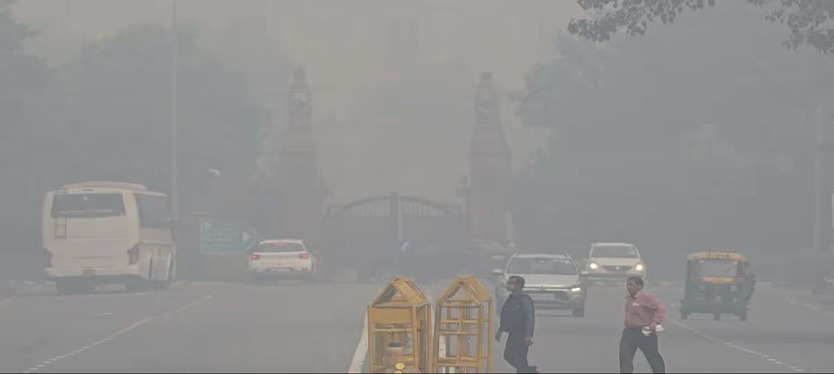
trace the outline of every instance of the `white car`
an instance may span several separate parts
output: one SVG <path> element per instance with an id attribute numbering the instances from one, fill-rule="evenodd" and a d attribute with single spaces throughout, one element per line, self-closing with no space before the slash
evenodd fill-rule
<path id="1" fill-rule="evenodd" d="M 524 291 L 529 294 L 534 301 L 536 310 L 571 310 L 574 317 L 584 317 L 587 291 L 583 284 L 581 275 L 573 259 L 568 254 L 514 254 L 507 263 L 505 269 L 494 269 L 492 273 L 499 276 L 499 281 L 495 288 L 496 302 L 496 313 L 500 316 L 503 304 L 510 294 L 504 286 L 511 276 L 522 276 L 525 280 Z"/>
<path id="2" fill-rule="evenodd" d="M 307 248 L 302 240 L 292 239 L 280 239 L 276 240 L 263 240 L 254 249 L 249 252 L 248 267 L 249 278 L 251 283 L 259 283 L 265 279 L 297 278 L 312 282 L 317 281 L 317 259 Z"/>
<path id="3" fill-rule="evenodd" d="M 587 260 L 587 267 L 584 273 L 587 280 L 619 280 L 623 281 L 630 276 L 639 276 L 645 279 L 647 272 L 647 267 L 640 254 L 637 248 L 634 244 L 621 242 L 596 242 L 591 245 L 589 256 Z"/>

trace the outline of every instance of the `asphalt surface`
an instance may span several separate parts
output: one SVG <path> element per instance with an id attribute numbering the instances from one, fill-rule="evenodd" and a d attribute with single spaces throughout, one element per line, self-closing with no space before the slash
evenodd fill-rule
<path id="1" fill-rule="evenodd" d="M 0 303 L 0 372 L 346 372 L 363 328 L 364 307 L 378 291 L 379 285 L 321 285 L 287 284 L 252 286 L 241 284 L 193 284 L 167 290 L 136 294 L 119 293 L 64 296 L 41 294 L 12 297 Z"/>
<path id="2" fill-rule="evenodd" d="M 742 323 L 736 316 L 724 315 L 720 321 L 713 321 L 712 315 L 690 315 L 687 320 L 680 320 L 678 304 L 683 291 L 677 288 L 653 288 L 649 286 L 646 290 L 660 297 L 668 306 L 669 311 L 664 331 L 659 335 L 660 351 L 666 362 L 668 372 L 829 372 L 834 365 L 834 307 L 814 303 L 803 293 L 760 288 L 754 296 L 748 320 Z M 568 312 L 541 312 L 537 318 L 537 332 L 529 355 L 531 364 L 538 366 L 540 372 L 618 372 L 618 347 L 622 326 L 624 288 L 590 288 L 585 318 L 570 317 Z M 494 352 L 494 371 L 513 372 L 503 359 L 503 344 L 498 344 Z M 652 372 L 639 350 L 635 358 L 635 372 Z"/>
<path id="3" fill-rule="evenodd" d="M 0 302 L 0 370 L 4 372 L 347 372 L 362 332 L 365 308 L 380 288 L 376 285 L 321 285 L 287 284 L 256 286 L 217 283 L 213 284 L 193 284 L 162 291 L 134 294 L 120 293 L 66 296 L 45 293 L 12 297 Z M 730 315 L 714 322 L 711 315 L 693 315 L 683 322 L 676 311 L 681 290 L 670 287 L 648 289 L 670 305 L 665 330 L 660 337 L 661 350 L 669 372 L 825 372 L 834 366 L 834 304 L 821 304 L 803 292 L 760 289 L 754 297 L 748 321 L 743 322 Z M 590 289 L 585 318 L 570 317 L 568 312 L 541 312 L 537 318 L 537 331 L 529 360 L 543 372 L 618 372 L 618 342 L 621 331 L 624 289 L 599 287 Z M 502 359 L 503 342 L 495 345 L 493 362 L 495 372 L 513 372 Z M 639 351 L 635 359 L 635 372 L 651 372 Z M 434 299 L 446 286 L 437 284 L 424 287 Z"/>

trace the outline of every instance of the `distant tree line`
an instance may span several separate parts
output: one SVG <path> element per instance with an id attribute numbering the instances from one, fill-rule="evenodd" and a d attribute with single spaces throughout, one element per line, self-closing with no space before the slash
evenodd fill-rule
<path id="1" fill-rule="evenodd" d="M 551 129 L 550 145 L 516 181 L 516 217 L 519 234 L 535 247 L 586 251 L 589 240 L 632 240 L 659 256 L 677 256 L 696 248 L 732 248 L 746 250 L 789 250 L 811 247 L 813 200 L 813 108 L 833 101 L 831 78 L 834 68 L 827 57 L 809 48 L 788 52 L 776 42 L 785 33 L 780 26 L 763 20 L 754 7 L 742 2 L 725 2 L 636 38 L 614 34 L 614 28 L 640 21 L 633 12 L 663 14 L 684 5 L 697 6 L 699 1 L 623 1 L 614 16 L 601 15 L 570 27 L 585 38 L 560 37 L 554 45 L 562 58 L 533 67 L 517 108 L 526 125 Z M 612 1 L 578 1 L 588 10 Z M 782 2 L 822 7 L 820 2 Z M 828 200 L 824 200 L 823 213 L 830 212 Z M 802 39 L 821 48 L 813 37 Z M 830 124 L 831 111 L 825 111 Z M 608 41 L 601 44 L 587 39 Z"/>
<path id="2" fill-rule="evenodd" d="M 156 190 L 169 191 L 172 141 L 171 120 L 172 33 L 168 29 L 146 25 L 126 28 L 112 37 L 85 44 L 77 56 L 61 66 L 51 67 L 42 59 L 25 53 L 23 46 L 27 39 L 38 35 L 13 18 L 10 0 L 0 0 L 0 208 L 0 237 L 4 238 L 0 251 L 28 250 L 39 245 L 40 209 L 42 193 L 65 183 L 89 180 L 118 180 L 142 183 Z M 272 120 L 271 113 L 254 99 L 242 73 L 231 71 L 198 44 L 198 35 L 195 29 L 184 27 L 179 30 L 178 116 L 180 125 L 178 146 L 180 196 L 184 205 L 190 203 L 206 189 L 209 168 L 220 169 L 225 180 L 245 183 L 254 167 L 262 132 Z"/>

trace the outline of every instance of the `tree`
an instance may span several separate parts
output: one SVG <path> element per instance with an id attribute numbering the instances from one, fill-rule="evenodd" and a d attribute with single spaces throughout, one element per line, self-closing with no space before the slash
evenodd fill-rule
<path id="1" fill-rule="evenodd" d="M 622 238 L 653 244 L 676 241 L 684 248 L 704 246 L 756 246 L 774 248 L 808 240 L 803 229 L 810 216 L 811 199 L 802 199 L 810 189 L 810 127 L 806 102 L 832 97 L 824 78 L 834 73 L 828 63 L 815 70 L 807 68 L 827 59 L 810 50 L 789 54 L 768 40 L 781 32 L 778 26 L 761 22 L 746 4 L 728 5 L 719 12 L 705 12 L 659 32 L 640 38 L 617 36 L 604 45 L 596 45 L 584 39 L 560 38 L 556 46 L 564 58 L 534 67 L 529 76 L 518 109 L 525 125 L 552 129 L 549 147 L 517 181 L 516 219 L 519 234 L 537 244 L 560 243 L 575 248 L 597 238 Z M 786 232 L 775 242 L 772 231 Z"/>
<path id="2" fill-rule="evenodd" d="M 166 29 L 149 26 L 138 26 L 126 29 L 111 38 L 86 45 L 80 56 L 66 65 L 62 70 L 66 102 L 64 113 L 65 128 L 61 135 L 63 147 L 55 151 L 64 155 L 65 162 L 61 169 L 63 181 L 109 179 L 140 182 L 152 188 L 167 191 L 170 185 L 171 135 L 171 35 Z M 243 183 L 254 166 L 261 129 L 270 122 L 268 112 L 253 99 L 242 73 L 229 71 L 215 58 L 199 46 L 197 33 L 190 29 L 181 29 L 179 38 L 178 108 L 179 128 L 178 147 L 180 196 L 184 206 L 196 203 L 195 199 L 209 188 L 209 169 L 219 169 L 225 181 Z"/>
<path id="3" fill-rule="evenodd" d="M 8 0 L 0 0 L 0 208 L 0 238 L 4 238 L 0 250 L 0 282 L 10 279 L 34 276 L 40 268 L 36 258 L 27 254 L 36 253 L 39 231 L 40 174 L 37 170 L 44 164 L 39 152 L 43 148 L 42 135 L 50 125 L 50 109 L 54 103 L 48 95 L 50 87 L 54 83 L 52 73 L 41 59 L 24 53 L 24 43 L 36 35 L 33 31 L 16 21 L 11 10 L 13 2 Z"/>
<path id="4" fill-rule="evenodd" d="M 571 20 L 568 28 L 569 32 L 594 41 L 610 41 L 611 35 L 623 29 L 631 36 L 643 35 L 647 32 L 649 23 L 659 20 L 663 23 L 673 23 L 680 14 L 689 11 L 698 11 L 716 5 L 716 0 L 576 0 L 584 10 L 598 14 L 594 19 Z M 825 24 L 834 19 L 834 0 L 746 0 L 749 4 L 767 9 L 765 20 L 782 24 L 789 28 L 790 35 L 782 44 L 793 49 L 805 44 L 809 45 L 826 54 L 834 52 L 834 29 L 825 28 Z M 722 2 L 722 6 L 726 4 L 731 2 Z"/>

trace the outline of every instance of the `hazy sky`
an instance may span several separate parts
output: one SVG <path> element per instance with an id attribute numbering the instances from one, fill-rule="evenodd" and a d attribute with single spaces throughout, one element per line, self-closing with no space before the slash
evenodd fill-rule
<path id="1" fill-rule="evenodd" d="M 194 25 L 201 30 L 201 41 L 232 69 L 244 72 L 258 97 L 271 108 L 279 109 L 285 100 L 275 86 L 288 84 L 288 77 L 274 77 L 269 66 L 282 53 L 289 55 L 293 63 L 304 64 L 315 95 L 314 115 L 322 173 L 334 185 L 337 196 L 349 197 L 367 194 L 369 190 L 408 190 L 421 185 L 415 193 L 439 197 L 448 196 L 457 179 L 467 172 L 468 135 L 471 128 L 471 97 L 478 72 L 492 70 L 499 85 L 506 90 L 520 88 L 525 74 L 535 62 L 553 56 L 551 41 L 580 10 L 574 1 L 532 0 L 428 0 L 178 0 L 178 22 Z M 57 64 L 78 51 L 82 40 L 107 37 L 130 25 L 145 23 L 168 25 L 171 21 L 171 0 L 22 0 L 15 7 L 16 17 L 41 33 L 29 43 L 29 49 Z M 436 88 L 458 98 L 460 111 L 424 119 L 436 122 L 441 118 L 469 123 L 437 125 L 449 127 L 460 126 L 456 133 L 452 130 L 437 153 L 425 155 L 418 152 L 444 137 L 443 127 L 437 127 L 424 145 L 405 144 L 393 161 L 368 150 L 385 149 L 389 143 L 409 142 L 408 131 L 399 131 L 397 126 L 415 126 L 394 115 L 381 113 L 369 116 L 361 102 L 396 84 L 384 65 L 393 53 L 390 45 L 406 45 L 407 41 L 392 39 L 389 34 L 417 35 L 413 46 L 406 46 L 404 51 L 415 54 L 423 67 L 454 73 L 455 81 Z M 541 144 L 541 133 L 520 129 L 510 107 L 502 111 L 510 141 L 519 165 L 528 150 Z M 427 184 L 421 181 L 428 170 L 438 179 Z M 414 164 L 411 169 L 401 168 L 398 162 Z M 403 28 L 400 24 L 412 24 L 414 29 Z M 343 160 L 354 160 L 347 166 Z"/>

